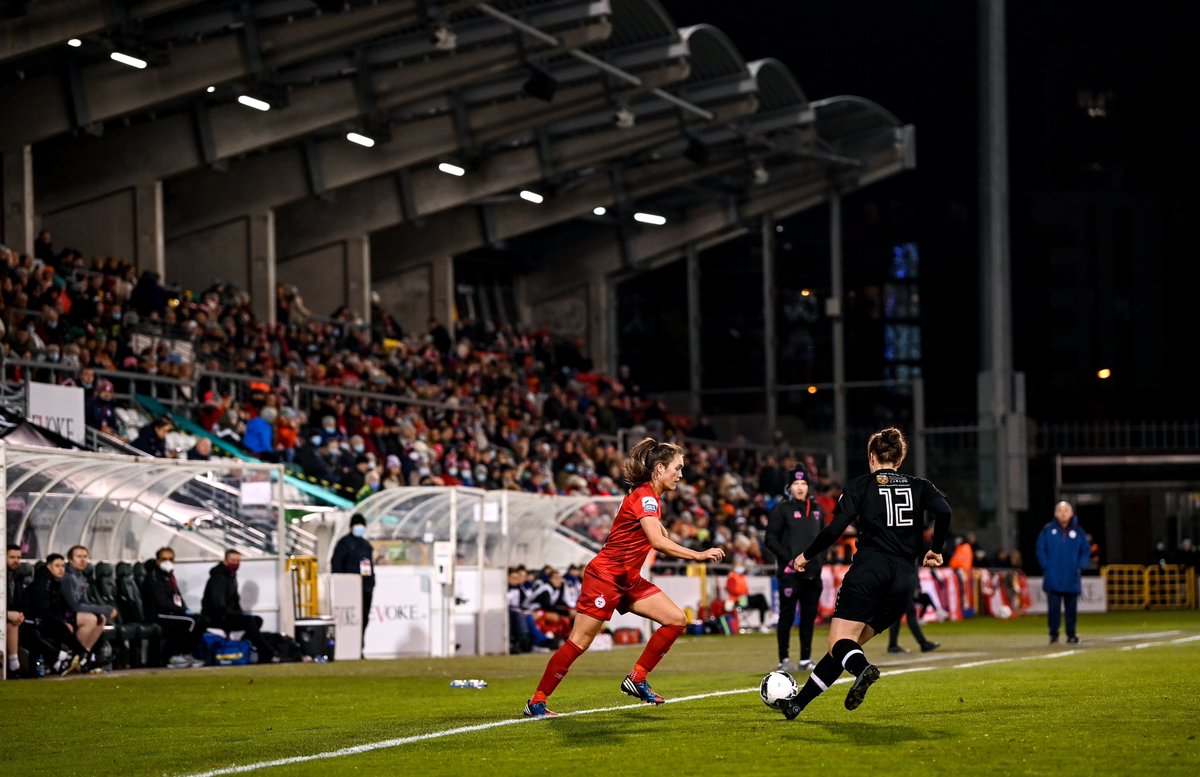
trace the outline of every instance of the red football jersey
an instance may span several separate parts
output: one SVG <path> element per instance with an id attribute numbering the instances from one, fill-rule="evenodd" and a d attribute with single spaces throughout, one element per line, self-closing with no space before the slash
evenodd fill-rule
<path id="1" fill-rule="evenodd" d="M 651 548 L 650 543 L 640 523 L 642 518 L 649 515 L 661 521 L 661 503 L 648 483 L 635 489 L 624 498 L 602 549 L 589 565 L 589 569 L 596 573 L 619 581 L 637 578 Z"/>

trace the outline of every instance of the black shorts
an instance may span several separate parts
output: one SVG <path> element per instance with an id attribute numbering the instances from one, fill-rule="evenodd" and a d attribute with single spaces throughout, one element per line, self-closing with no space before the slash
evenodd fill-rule
<path id="1" fill-rule="evenodd" d="M 912 600 L 916 582 L 913 560 L 867 550 L 856 554 L 850 569 L 843 579 L 837 598 L 834 618 L 868 624 L 876 634 L 886 630 L 904 614 Z"/>

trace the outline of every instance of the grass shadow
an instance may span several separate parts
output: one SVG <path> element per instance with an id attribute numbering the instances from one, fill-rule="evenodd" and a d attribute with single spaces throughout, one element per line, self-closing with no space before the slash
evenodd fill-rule
<path id="1" fill-rule="evenodd" d="M 643 740 L 662 729 L 662 722 L 647 717 L 639 719 L 635 716 L 608 716 L 589 715 L 585 716 L 556 719 L 543 730 L 560 741 L 560 746 L 567 747 L 577 745 L 582 741 L 602 741 L 610 745 L 620 745 L 626 740 Z"/>
<path id="2" fill-rule="evenodd" d="M 877 723 L 866 721 L 801 720 L 793 721 L 792 725 L 800 724 L 806 727 L 818 727 L 824 729 L 833 739 L 857 746 L 888 746 L 906 743 L 936 740 L 946 741 L 947 732 L 889 723 Z"/>

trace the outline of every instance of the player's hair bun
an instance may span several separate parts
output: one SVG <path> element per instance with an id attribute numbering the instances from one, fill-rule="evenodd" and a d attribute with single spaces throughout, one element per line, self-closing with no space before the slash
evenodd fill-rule
<path id="1" fill-rule="evenodd" d="M 897 465 L 905 458 L 907 451 L 907 442 L 905 436 L 898 428 L 890 427 L 879 431 L 872 435 L 868 444 L 868 452 L 881 462 Z"/>

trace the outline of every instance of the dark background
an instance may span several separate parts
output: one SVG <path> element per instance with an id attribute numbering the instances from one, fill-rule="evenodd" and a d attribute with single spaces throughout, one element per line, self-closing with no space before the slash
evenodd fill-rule
<path id="1" fill-rule="evenodd" d="M 1029 413 L 1036 421 L 1177 419 L 1192 416 L 1200 369 L 1194 346 L 1200 259 L 1194 235 L 1200 203 L 1195 187 L 1200 164 L 1197 142 L 1195 13 L 1178 3 L 1016 2 L 1008 2 L 1008 89 L 1015 366 L 1026 373 Z M 844 198 L 846 306 L 849 380 L 876 380 L 886 373 L 879 297 L 895 245 L 914 241 L 920 249 L 920 359 L 931 425 L 974 421 L 979 360 L 978 115 L 976 3 L 965 0 L 742 0 L 661 0 L 679 26 L 708 22 L 726 32 L 748 61 L 773 56 L 789 66 L 810 100 L 847 93 L 871 98 L 917 129 L 917 169 Z M 746 237 L 703 253 L 705 387 L 761 384 L 762 297 L 756 238 Z M 828 295 L 828 208 L 821 207 L 786 221 L 778 234 L 777 307 L 782 382 L 822 381 L 831 378 L 829 328 L 820 308 L 797 296 L 810 287 L 814 304 Z M 687 388 L 686 351 L 673 369 L 642 369 L 637 354 L 623 348 L 621 357 L 652 391 Z M 624 285 L 622 293 L 667 286 L 682 285 L 682 269 L 655 273 Z M 730 395 L 705 402 L 709 412 L 752 410 L 757 398 Z M 684 294 L 659 297 L 655 315 L 663 320 L 684 319 Z M 1112 369 L 1111 380 L 1096 379 L 1100 368 Z"/>

